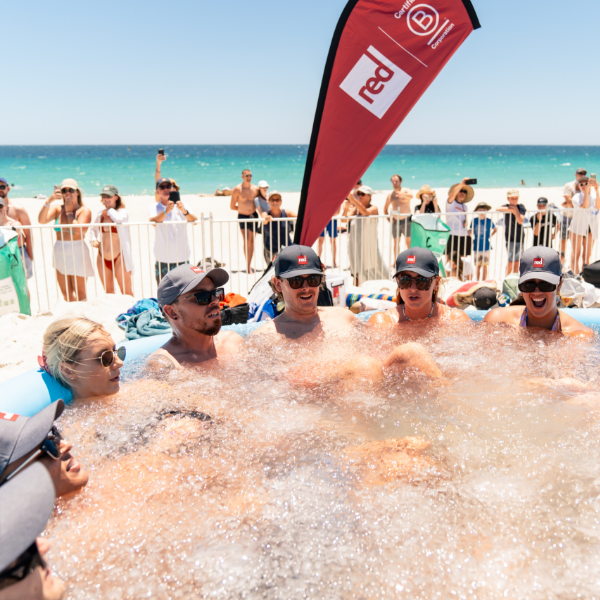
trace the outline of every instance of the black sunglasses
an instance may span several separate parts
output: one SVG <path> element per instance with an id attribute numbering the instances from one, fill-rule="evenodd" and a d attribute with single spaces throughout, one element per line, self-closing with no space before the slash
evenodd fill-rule
<path id="1" fill-rule="evenodd" d="M 6 185 L 0 185 L 0 190 L 4 190 L 8 189 L 8 186 Z"/>
<path id="2" fill-rule="evenodd" d="M 461 189 L 459 193 L 467 194 L 467 190 Z"/>
<path id="3" fill-rule="evenodd" d="M 0 573 L 0 590 L 7 588 L 23 580 L 35 570 L 39 565 L 45 570 L 47 566 L 39 550 L 35 541 L 17 560 L 14 564 Z"/>
<path id="4" fill-rule="evenodd" d="M 287 280 L 291 288 L 295 290 L 299 289 L 303 287 L 305 281 L 308 282 L 308 287 L 318 287 L 321 285 L 323 276 L 316 274 L 312 274 L 307 276 L 297 276 L 289 278 Z"/>
<path id="5" fill-rule="evenodd" d="M 76 190 L 72 188 L 62 188 L 61 191 L 61 193 L 65 194 L 66 193 L 75 193 Z"/>
<path id="6" fill-rule="evenodd" d="M 366 194 L 362 192 L 357 192 L 356 195 L 359 196 L 365 196 Z"/>
<path id="7" fill-rule="evenodd" d="M 57 461 L 62 455 L 60 448 L 60 441 L 62 440 L 62 436 L 59 431 L 54 425 L 52 427 L 46 438 L 42 443 L 39 449 L 14 471 L 7 477 L 5 481 L 8 481 L 24 469 L 32 462 L 44 453 Z"/>
<path id="8" fill-rule="evenodd" d="M 199 306 L 205 306 L 210 304 L 213 297 L 217 299 L 220 302 L 224 301 L 225 294 L 224 292 L 224 288 L 217 288 L 213 290 L 202 290 L 194 293 L 189 296 L 184 297 L 181 299 L 185 299 L 194 297 Z"/>
<path id="9" fill-rule="evenodd" d="M 395 277 L 399 288 L 402 290 L 411 289 L 413 282 L 415 282 L 417 290 L 424 291 L 429 290 L 433 282 L 433 278 L 422 277 L 422 276 L 414 278 L 407 275 Z"/>
<path id="10" fill-rule="evenodd" d="M 533 293 L 536 289 L 536 288 L 540 290 L 540 292 L 547 293 L 553 292 L 557 289 L 557 285 L 546 281 L 537 281 L 532 280 L 517 284 L 519 289 L 522 293 Z"/>
<path id="11" fill-rule="evenodd" d="M 172 184 L 161 184 L 159 187 L 159 189 L 163 190 L 167 189 L 171 189 L 172 188 Z"/>

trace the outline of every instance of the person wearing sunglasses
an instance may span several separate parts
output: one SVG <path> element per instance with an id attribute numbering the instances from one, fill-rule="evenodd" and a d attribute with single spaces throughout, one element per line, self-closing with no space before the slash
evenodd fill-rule
<path id="1" fill-rule="evenodd" d="M 600 195 L 597 181 L 584 175 L 579 178 L 577 185 L 577 193 L 572 197 L 573 213 L 573 218 L 569 227 L 571 234 L 572 251 L 571 260 L 571 268 L 574 273 L 580 273 L 585 266 L 589 264 L 593 245 L 598 236 L 598 212 L 600 208 Z"/>
<path id="2" fill-rule="evenodd" d="M 64 411 L 64 401 L 58 400 L 30 418 L 14 414 L 0 413 L 0 486 L 9 482 L 36 463 L 42 463 L 50 475 L 57 496 L 61 497 L 78 491 L 88 484 L 89 475 L 71 453 L 72 444 L 64 439 L 54 423 Z"/>
<path id="3" fill-rule="evenodd" d="M 170 271 L 161 281 L 158 287 L 157 297 L 159 305 L 172 329 L 172 338 L 148 359 L 147 366 L 150 371 L 161 372 L 175 368 L 182 368 L 181 363 L 198 363 L 217 358 L 223 358 L 236 353 L 240 350 L 243 340 L 239 334 L 231 331 L 221 331 L 222 323 L 220 304 L 225 298 L 224 286 L 229 280 L 229 275 L 224 269 L 216 268 L 206 272 L 196 266 L 185 264 Z"/>
<path id="4" fill-rule="evenodd" d="M 189 262 L 190 252 L 186 222 L 196 222 L 197 218 L 180 199 L 175 203 L 170 197 L 171 192 L 177 191 L 172 180 L 165 178 L 159 178 L 156 183 L 156 192 L 159 200 L 156 204 L 149 207 L 148 215 L 150 223 L 156 223 L 154 248 L 155 264 L 155 275 L 157 283 L 171 270 L 178 266 Z M 169 223 L 178 223 L 173 226 Z"/>
<path id="5" fill-rule="evenodd" d="M 519 267 L 520 271 L 519 286 L 520 296 L 509 307 L 493 309 L 485 315 L 484 322 L 495 323 L 505 323 L 524 328 L 537 328 L 549 330 L 558 333 L 588 336 L 593 335 L 593 331 L 579 322 L 564 311 L 560 311 L 557 307 L 557 298 L 562 282 L 562 268 L 559 254 L 555 250 L 542 246 L 536 246 L 525 251 L 521 258 Z"/>
<path id="6" fill-rule="evenodd" d="M 14 202 L 9 199 L 10 186 L 8 182 L 5 178 L 0 178 L 0 200 L 5 200 L 6 212 L 6 217 L 9 223 L 11 222 L 16 225 L 31 226 L 31 221 L 28 212 L 23 206 Z M 22 242 L 18 245 L 24 250 L 22 258 L 23 258 L 28 280 L 33 277 L 33 235 L 30 229 L 21 230 Z"/>
<path id="7" fill-rule="evenodd" d="M 0 488 L 0 600 L 60 600 L 64 593 L 64 582 L 52 575 L 44 558 L 50 547 L 46 538 L 37 538 L 43 531 L 54 509 L 55 499 L 55 490 L 51 479 L 46 469 L 40 464 L 34 464 Z"/>
<path id="8" fill-rule="evenodd" d="M 64 299 L 68 302 L 86 301 L 86 292 L 85 279 L 94 276 L 89 247 L 84 240 L 88 227 L 59 227 L 63 225 L 79 225 L 91 223 L 92 214 L 89 208 L 83 205 L 82 195 L 77 183 L 74 179 L 65 179 L 45 203 L 38 214 L 38 221 L 42 224 L 53 222 L 57 238 L 53 250 L 53 265 L 56 270 L 57 280 Z M 62 203 L 54 203 L 55 200 L 62 200 Z"/>
<path id="9" fill-rule="evenodd" d="M 73 399 L 78 400 L 106 396 L 116 394 L 120 388 L 120 371 L 125 358 L 125 347 L 117 348 L 110 333 L 99 323 L 82 317 L 72 316 L 65 316 L 53 322 L 44 333 L 42 355 L 38 357 L 39 366 L 72 392 Z"/>
<path id="10" fill-rule="evenodd" d="M 422 326 L 426 322 L 431 324 L 449 320 L 455 321 L 472 322 L 467 314 L 460 310 L 449 307 L 439 301 L 440 289 L 440 280 L 438 259 L 428 248 L 412 247 L 397 256 L 394 278 L 398 286 L 396 300 L 398 306 L 383 313 L 376 313 L 370 317 L 369 323 L 373 325 L 405 325 L 416 322 Z"/>

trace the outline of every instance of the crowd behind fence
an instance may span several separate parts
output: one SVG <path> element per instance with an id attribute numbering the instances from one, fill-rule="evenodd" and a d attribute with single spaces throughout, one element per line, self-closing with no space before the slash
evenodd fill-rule
<path id="1" fill-rule="evenodd" d="M 507 212 L 491 211 L 464 214 L 466 229 L 471 240 L 471 254 L 465 257 L 459 256 L 465 249 L 462 241 L 453 236 L 449 245 L 445 241 L 450 234 L 448 222 L 456 218 L 456 214 L 403 215 L 396 213 L 363 217 L 335 217 L 332 233 L 337 230 L 337 237 L 325 236 L 321 257 L 329 272 L 347 272 L 356 286 L 373 279 L 389 279 L 393 274 L 396 254 L 407 248 L 408 217 L 412 218 L 412 240 L 418 227 L 422 228 L 419 243 L 439 255 L 446 270 L 446 276 L 459 276 L 465 280 L 483 276 L 483 271 L 477 267 L 487 266 L 486 278 L 500 282 L 510 270 L 510 262 L 518 261 L 521 252 L 534 245 L 536 217 L 540 210 L 526 211 L 522 228 L 518 228 L 507 220 Z M 155 297 L 160 273 L 157 269 L 155 257 L 161 251 L 160 240 L 156 235 L 156 227 L 177 227 L 176 243 L 187 255 L 187 262 L 206 268 L 221 265 L 231 274 L 229 290 L 246 295 L 268 266 L 269 256 L 277 253 L 278 247 L 267 248 L 271 253 L 264 253 L 263 233 L 265 225 L 261 219 L 247 220 L 263 228 L 261 233 L 255 233 L 255 250 L 249 270 L 244 255 L 242 234 L 249 235 L 247 230 L 240 230 L 238 219 L 215 220 L 211 215 L 202 214 L 197 222 L 125 223 L 119 226 L 128 228 L 131 246 L 131 285 L 135 298 Z M 93 272 L 86 280 L 84 288 L 75 287 L 74 294 L 76 300 L 90 299 L 105 293 L 97 255 L 115 257 L 115 249 L 106 247 L 101 235 L 99 248 L 93 248 L 90 242 L 92 224 L 16 226 L 17 231 L 29 228 L 32 232 L 35 257 L 30 269 L 28 283 L 33 314 L 50 309 L 61 297 L 55 269 L 65 269 L 58 261 L 92 264 Z M 592 209 L 548 209 L 547 214 L 556 217 L 546 219 L 535 238 L 563 254 L 564 268 L 579 272 L 583 264 L 598 261 L 598 217 Z M 56 250 L 56 231 L 64 232 L 76 228 L 86 228 L 85 243 L 58 254 Z M 490 231 L 497 231 L 491 238 L 489 251 L 481 248 L 473 234 L 474 219 L 490 219 Z M 589 233 L 583 236 L 573 234 L 569 229 L 571 222 L 578 219 L 589 223 Z M 274 224 L 283 222 L 292 239 L 296 218 L 273 219 Z M 116 284 L 115 294 L 126 290 L 122 272 L 116 273 Z M 576 265 L 573 260 L 578 253 L 584 255 Z M 453 263 L 448 259 L 453 257 L 458 261 Z M 505 241 L 513 239 L 513 246 Z M 333 238 L 336 243 L 333 255 Z"/>

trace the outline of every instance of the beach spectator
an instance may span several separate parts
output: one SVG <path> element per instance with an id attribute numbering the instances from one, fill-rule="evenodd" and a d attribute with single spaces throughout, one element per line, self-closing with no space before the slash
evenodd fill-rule
<path id="1" fill-rule="evenodd" d="M 508 257 L 507 274 L 519 272 L 519 263 L 522 253 L 523 225 L 525 218 L 526 210 L 524 205 L 519 203 L 520 193 L 518 189 L 512 189 L 507 192 L 508 204 L 502 206 L 497 211 L 507 213 L 504 217 L 504 231 Z"/>
<path id="2" fill-rule="evenodd" d="M 560 213 L 560 221 L 559 225 L 560 233 L 560 243 L 561 251 L 560 253 L 563 260 L 566 255 L 567 241 L 569 239 L 570 233 L 569 229 L 573 218 L 573 208 L 572 197 L 565 197 L 565 198 L 561 206 L 563 207 Z"/>
<path id="3" fill-rule="evenodd" d="M 450 276 L 454 276 L 463 279 L 463 258 L 472 254 L 472 241 L 468 233 L 466 213 L 467 209 L 466 204 L 474 198 L 475 193 L 472 187 L 466 184 L 468 178 L 464 178 L 461 183 L 453 185 L 449 190 L 446 208 L 447 213 L 453 213 L 447 215 L 447 223 L 450 228 L 450 235 L 446 247 L 446 254 L 450 262 Z"/>
<path id="4" fill-rule="evenodd" d="M 61 185 L 60 191 L 55 191 L 44 204 L 39 212 L 38 220 L 42 225 L 54 221 L 57 240 L 54 245 L 53 260 L 53 265 L 56 270 L 57 280 L 64 299 L 68 302 L 85 301 L 86 297 L 85 279 L 94 276 L 93 268 L 90 256 L 90 248 L 84 240 L 88 227 L 62 228 L 58 225 L 90 224 L 92 217 L 91 210 L 83 205 L 82 195 L 77 183 L 74 179 L 65 179 Z M 56 200 L 62 200 L 62 204 L 52 204 Z"/>
<path id="5" fill-rule="evenodd" d="M 14 222 L 24 226 L 31 226 L 31 221 L 27 212 L 24 207 L 11 201 L 9 198 L 10 186 L 5 178 L 0 178 L 0 198 L 5 200 L 7 208 L 6 216 Z M 22 246 L 20 245 L 24 250 L 24 264 L 28 279 L 33 277 L 33 268 L 32 264 L 33 258 L 33 235 L 31 229 L 24 229 L 22 232 Z"/>
<path id="6" fill-rule="evenodd" d="M 425 185 L 417 192 L 416 197 L 420 202 L 415 208 L 415 213 L 421 214 L 430 213 L 441 213 L 437 200 L 436 192 L 431 189 L 429 185 Z"/>
<path id="7" fill-rule="evenodd" d="M 582 168 L 578 168 L 575 173 L 575 177 L 574 181 L 568 182 L 564 187 L 563 192 L 563 196 L 565 200 L 570 199 L 572 200 L 573 196 L 578 192 L 577 185 L 581 177 L 586 177 L 587 173 L 586 169 Z"/>
<path id="8" fill-rule="evenodd" d="M 353 196 L 356 201 L 358 198 L 357 193 L 358 189 L 362 186 L 362 180 L 359 180 L 355 185 L 352 190 L 346 198 L 342 204 L 342 216 L 341 223 L 343 224 L 340 230 L 340 233 L 343 233 L 349 230 L 349 221 L 347 217 L 354 213 L 354 207 L 349 198 Z"/>
<path id="9" fill-rule="evenodd" d="M 252 184 L 252 172 L 248 169 L 242 170 L 242 183 L 236 186 L 231 197 L 230 208 L 238 213 L 239 225 L 243 241 L 244 254 L 246 258 L 247 272 L 250 274 L 254 272 L 251 266 L 254 250 L 255 233 L 258 232 L 259 222 L 247 222 L 251 219 L 258 219 L 259 215 L 256 211 L 255 200 L 259 194 L 258 187 Z"/>
<path id="10" fill-rule="evenodd" d="M 537 202 L 538 212 L 535 214 L 533 226 L 534 230 L 533 246 L 541 246 L 552 247 L 555 233 L 558 226 L 558 219 L 552 209 L 548 212 L 548 200 L 542 196 Z"/>
<path id="11" fill-rule="evenodd" d="M 260 214 L 264 220 L 263 230 L 264 250 L 264 257 L 267 265 L 271 262 L 276 254 L 284 247 L 290 246 L 292 242 L 290 235 L 292 228 L 292 223 L 289 221 L 279 221 L 273 222 L 273 219 L 285 218 L 293 218 L 297 217 L 297 213 L 293 211 L 282 208 L 282 198 L 280 192 L 274 191 L 268 196 L 269 210 Z"/>
<path id="12" fill-rule="evenodd" d="M 322 256 L 326 233 L 329 236 L 332 249 L 332 264 L 333 268 L 337 267 L 337 239 L 339 234 L 338 227 L 338 219 L 336 218 L 340 213 L 342 207 L 341 205 L 334 214 L 333 218 L 329 221 L 325 228 L 318 238 L 318 255 L 320 259 Z"/>
<path id="13" fill-rule="evenodd" d="M 23 231 L 18 229 L 21 225 L 21 223 L 8 217 L 7 200 L 4 198 L 0 197 L 0 227 L 5 228 L 18 233 L 18 247 L 23 249 L 24 236 Z M 23 261 L 24 269 L 26 264 Z"/>
<path id="14" fill-rule="evenodd" d="M 41 464 L 35 464 L 0 488 L 0 560 L 0 600 L 59 600 L 63 597 L 64 585 L 62 581 L 52 575 L 45 562 L 44 557 L 51 545 L 46 538 L 38 538 L 44 529 L 54 509 L 55 501 L 55 491 L 52 480 L 47 471 Z"/>
<path id="15" fill-rule="evenodd" d="M 116 187 L 112 185 L 105 185 L 101 192 L 101 201 L 105 208 L 97 213 L 94 223 L 100 224 L 108 222 L 109 226 L 95 226 L 91 228 L 91 234 L 92 246 L 98 249 L 97 266 L 100 278 L 106 292 L 110 294 L 115 293 L 114 279 L 116 279 L 122 294 L 133 296 L 132 281 L 132 272 L 133 268 L 129 227 L 122 225 L 129 222 L 129 217 L 122 199 Z"/>
<path id="16" fill-rule="evenodd" d="M 197 220 L 196 216 L 190 212 L 186 205 L 180 200 L 176 203 L 170 199 L 170 195 L 173 190 L 173 182 L 169 179 L 163 178 L 158 180 L 156 184 L 157 194 L 160 199 L 158 203 L 149 207 L 149 221 L 156 224 L 154 249 L 155 261 L 155 275 L 157 283 L 171 270 L 181 264 L 188 262 L 190 255 L 190 248 L 188 239 L 186 222 L 193 222 Z M 169 223 L 178 223 L 173 226 Z"/>
<path id="17" fill-rule="evenodd" d="M 157 162 L 155 172 L 155 199 L 157 203 L 161 200 L 158 190 L 157 182 L 161 179 L 164 179 L 161 174 L 161 164 L 168 158 L 163 154 L 157 154 Z M 180 192 L 180 188 L 174 179 L 170 178 L 166 178 L 171 182 L 172 186 L 172 191 Z"/>
<path id="18" fill-rule="evenodd" d="M 356 192 L 357 200 L 352 193 L 347 198 L 352 207 L 348 215 L 357 217 L 350 222 L 350 235 L 348 248 L 350 267 L 356 285 L 360 285 L 367 280 L 389 279 L 389 269 L 384 263 L 378 248 L 378 219 L 370 218 L 378 214 L 378 208 L 371 203 L 373 191 L 370 187 L 362 185 Z"/>
<path id="19" fill-rule="evenodd" d="M 572 250 L 571 261 L 571 268 L 574 273 L 579 273 L 589 264 L 593 245 L 598 236 L 598 212 L 600 208 L 600 195 L 598 191 L 598 184 L 596 180 L 590 179 L 586 176 L 581 176 L 578 181 L 577 192 L 571 200 L 574 208 L 572 221 L 570 226 Z"/>
<path id="20" fill-rule="evenodd" d="M 483 281 L 487 280 L 488 272 L 488 267 L 490 263 L 491 243 L 491 238 L 498 232 L 492 220 L 487 214 L 474 217 L 471 231 L 474 238 L 474 260 L 476 267 L 476 281 Z M 475 208 L 475 213 L 485 213 L 492 210 L 491 206 L 485 202 L 481 202 Z"/>
<path id="21" fill-rule="evenodd" d="M 414 197 L 410 189 L 402 187 L 402 179 L 400 175 L 395 174 L 390 178 L 394 190 L 387 196 L 383 214 L 388 215 L 389 211 L 399 213 L 399 215 L 391 214 L 388 218 L 391 224 L 391 231 L 393 242 L 394 256 L 398 255 L 398 245 L 402 235 L 404 235 L 407 248 L 409 248 L 411 243 L 411 216 L 410 201 Z"/>
<path id="22" fill-rule="evenodd" d="M 266 213 L 270 210 L 270 206 L 268 201 L 269 197 L 268 191 L 269 185 L 265 180 L 261 180 L 258 184 L 258 194 L 254 201 L 255 207 L 260 216 L 261 213 Z"/>

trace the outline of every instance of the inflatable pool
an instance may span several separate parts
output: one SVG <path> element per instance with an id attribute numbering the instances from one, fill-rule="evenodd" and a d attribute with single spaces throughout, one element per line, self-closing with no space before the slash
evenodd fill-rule
<path id="1" fill-rule="evenodd" d="M 61 398 L 67 403 L 72 402 L 72 395 L 70 391 L 41 369 L 33 369 L 0 384 L 0 412 L 14 413 L 26 416 L 31 416 L 39 411 L 49 404 Z M 169 339 L 170 334 L 156 336 L 124 342 L 118 345 L 127 347 L 126 363 L 130 364 L 141 359 L 161 347 Z M 586 326 L 593 328 L 596 332 L 600 332 L 600 309 L 561 309 L 570 314 Z M 235 331 L 244 337 L 248 335 L 262 325 L 262 323 L 249 323 L 244 325 L 237 325 L 225 326 L 224 329 Z M 473 321 L 481 322 L 487 312 L 469 308 L 465 311 Z M 366 321 L 370 316 L 379 311 L 367 311 L 356 316 L 362 321 Z"/>

